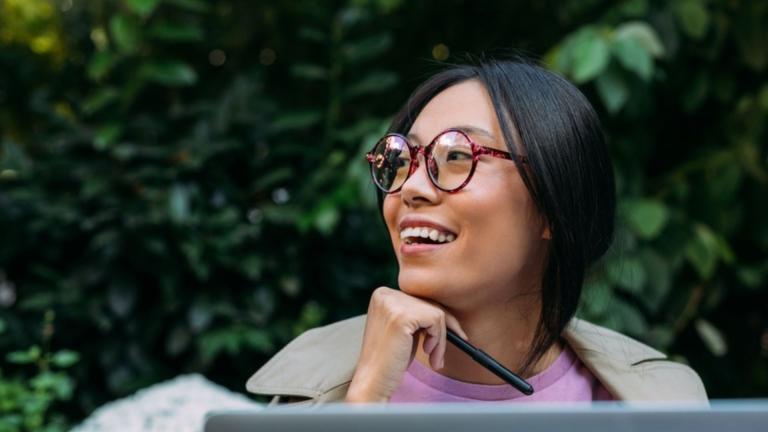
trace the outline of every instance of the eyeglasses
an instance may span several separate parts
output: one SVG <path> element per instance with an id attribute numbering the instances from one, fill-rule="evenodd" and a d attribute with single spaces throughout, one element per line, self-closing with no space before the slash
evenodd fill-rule
<path id="1" fill-rule="evenodd" d="M 468 184 L 473 175 L 479 158 L 484 155 L 512 160 L 511 153 L 479 145 L 473 142 L 463 130 L 449 129 L 440 133 L 426 147 L 412 146 L 404 136 L 394 133 L 385 135 L 365 157 L 371 166 L 371 174 L 374 182 L 379 189 L 388 194 L 398 192 L 419 166 L 418 155 L 422 154 L 426 162 L 428 175 L 432 183 L 440 190 L 451 193 L 458 191 Z M 527 157 L 517 154 L 518 159 L 523 163 L 527 163 Z"/>

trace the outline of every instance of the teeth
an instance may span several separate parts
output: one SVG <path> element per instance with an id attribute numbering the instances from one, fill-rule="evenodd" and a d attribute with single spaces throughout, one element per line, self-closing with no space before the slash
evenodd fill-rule
<path id="1" fill-rule="evenodd" d="M 422 227 L 408 227 L 400 231 L 400 238 L 407 244 L 412 244 L 415 237 L 416 238 L 428 238 L 433 241 L 441 243 L 445 243 L 453 241 L 456 237 L 454 234 L 441 232 L 434 228 Z"/>

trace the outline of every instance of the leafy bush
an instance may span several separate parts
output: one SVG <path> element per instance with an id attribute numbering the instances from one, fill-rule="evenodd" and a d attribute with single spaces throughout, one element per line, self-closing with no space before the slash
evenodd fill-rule
<path id="1" fill-rule="evenodd" d="M 6 356 L 7 362 L 33 368 L 35 372 L 32 376 L 28 371 L 15 373 L 11 376 L 5 376 L 3 369 L 0 369 L 0 431 L 6 432 L 19 431 L 46 431 L 50 432 L 67 430 L 67 420 L 59 413 L 52 410 L 54 402 L 69 400 L 72 396 L 74 385 L 72 378 L 63 370 L 72 366 L 78 361 L 79 357 L 77 353 L 67 350 L 62 350 L 52 353 L 46 351 L 36 344 L 26 350 L 10 352 Z M 43 330 L 43 345 L 49 345 L 53 332 L 53 312 L 46 314 Z M 4 321 L 0 320 L 0 336 L 6 331 Z"/>

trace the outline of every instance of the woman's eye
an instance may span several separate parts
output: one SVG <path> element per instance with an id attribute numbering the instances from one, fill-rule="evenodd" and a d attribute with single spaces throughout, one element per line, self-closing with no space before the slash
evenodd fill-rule
<path id="1" fill-rule="evenodd" d="M 472 159 L 472 155 L 473 154 L 462 151 L 450 151 L 447 155 L 446 160 L 449 161 L 460 161 L 465 160 Z"/>
<path id="2" fill-rule="evenodd" d="M 395 169 L 399 169 L 410 165 L 410 160 L 405 158 L 399 157 L 398 157 L 393 160 L 391 164 Z"/>

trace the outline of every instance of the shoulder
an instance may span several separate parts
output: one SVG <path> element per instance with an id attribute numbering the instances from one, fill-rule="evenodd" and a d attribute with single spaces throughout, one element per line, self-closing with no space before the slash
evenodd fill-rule
<path id="1" fill-rule="evenodd" d="M 706 391 L 698 374 L 689 366 L 669 360 L 666 355 L 657 350 L 618 332 L 578 319 L 573 319 L 562 335 L 584 364 L 617 399 L 632 401 L 682 401 L 703 402 L 707 401 Z"/>
<path id="2" fill-rule="evenodd" d="M 247 390 L 252 393 L 266 395 L 277 395 L 318 399 L 334 389 L 347 385 L 351 380 L 360 351 L 365 323 L 365 316 L 361 315 L 304 332 L 288 344 L 257 371 L 246 383 Z"/>

